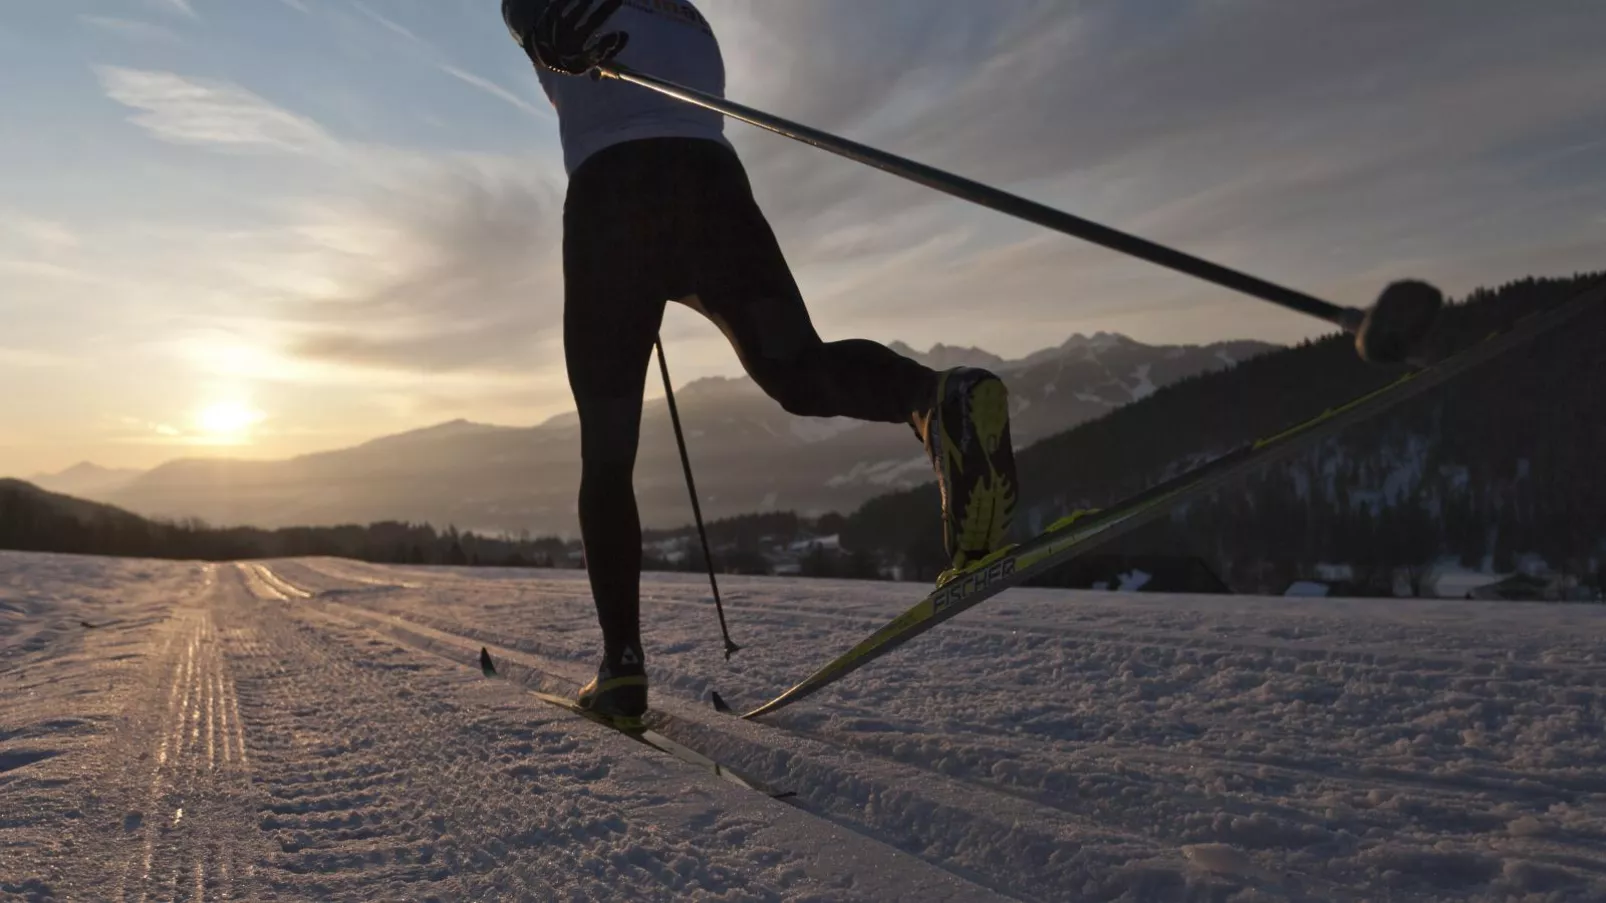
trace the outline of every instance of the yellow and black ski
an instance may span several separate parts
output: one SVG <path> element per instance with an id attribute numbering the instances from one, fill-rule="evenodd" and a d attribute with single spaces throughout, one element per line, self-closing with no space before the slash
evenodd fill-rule
<path id="1" fill-rule="evenodd" d="M 1103 510 L 1078 512 L 1057 522 L 1033 539 L 1001 550 L 947 580 L 911 608 L 780 695 L 740 716 L 749 719 L 768 714 L 809 696 L 947 620 L 1008 589 L 1167 514 L 1178 505 L 1201 496 L 1301 449 L 1347 426 L 1376 415 L 1583 314 L 1601 308 L 1606 300 L 1606 284 L 1598 284 L 1556 307 L 1526 315 L 1460 351 L 1312 419 L 1246 445 Z M 736 714 L 716 693 L 715 707 Z"/>

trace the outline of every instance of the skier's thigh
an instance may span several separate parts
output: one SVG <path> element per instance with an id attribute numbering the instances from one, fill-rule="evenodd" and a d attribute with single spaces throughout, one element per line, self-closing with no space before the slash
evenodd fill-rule
<path id="1" fill-rule="evenodd" d="M 634 461 L 646 374 L 665 302 L 640 301 L 632 304 L 606 305 L 571 298 L 565 305 L 564 329 L 566 369 L 581 424 L 582 456 L 586 461 Z"/>
<path id="2" fill-rule="evenodd" d="M 730 295 L 715 293 L 707 297 L 696 293 L 681 299 L 682 303 L 703 314 L 725 334 L 750 375 L 762 384 L 773 368 L 794 364 L 820 345 L 821 341 L 800 298 L 758 294 Z"/>

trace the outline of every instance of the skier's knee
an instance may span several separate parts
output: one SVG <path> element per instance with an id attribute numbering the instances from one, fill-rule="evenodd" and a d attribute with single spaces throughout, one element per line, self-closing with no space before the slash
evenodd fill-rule
<path id="1" fill-rule="evenodd" d="M 623 468 L 627 473 L 633 468 L 637 452 L 641 411 L 641 400 L 624 397 L 609 399 L 588 399 L 578 404 L 581 429 L 581 456 L 583 465 L 590 471 L 599 472 Z"/>
<path id="2" fill-rule="evenodd" d="M 828 401 L 821 396 L 825 388 L 815 385 L 809 378 L 809 370 L 805 367 L 795 365 L 770 374 L 758 381 L 768 396 L 789 413 L 798 416 L 822 416 L 821 412 L 828 408 Z"/>

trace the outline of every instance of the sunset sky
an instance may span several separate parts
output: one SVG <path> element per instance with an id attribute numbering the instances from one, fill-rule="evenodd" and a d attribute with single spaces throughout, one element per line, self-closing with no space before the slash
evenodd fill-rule
<path id="1" fill-rule="evenodd" d="M 456 418 L 530 425 L 569 408 L 560 341 L 559 213 L 565 189 L 554 116 L 492 0 L 0 0 L 0 476 L 60 469 L 80 460 L 138 467 L 185 455 L 289 456 Z M 1305 0 L 871 0 L 700 0 L 723 43 L 732 98 L 981 180 L 1347 305 L 1365 306 L 1388 279 L 1418 274 L 1454 293 L 1519 276 L 1606 268 L 1606 20 L 1598 0 L 1392 2 Z M 1322 324 L 971 206 L 739 123 L 728 125 L 826 336 L 969 345 L 1015 356 L 1099 329 L 1166 343 L 1252 337 L 1287 342 L 1326 331 Z M 693 315 L 672 310 L 664 332 L 677 382 L 740 370 L 719 332 Z"/>

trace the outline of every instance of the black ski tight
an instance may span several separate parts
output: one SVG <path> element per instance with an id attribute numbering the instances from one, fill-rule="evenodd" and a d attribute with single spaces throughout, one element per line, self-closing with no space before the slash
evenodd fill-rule
<path id="1" fill-rule="evenodd" d="M 791 414 L 902 423 L 931 402 L 936 373 L 876 342 L 858 339 L 825 343 L 819 337 L 771 229 L 754 201 L 746 175 L 735 153 L 719 143 L 695 139 L 655 139 L 623 143 L 596 153 L 571 178 L 564 214 L 564 334 L 566 365 L 581 424 L 582 466 L 579 511 L 586 564 L 608 655 L 613 658 L 626 644 L 639 649 L 641 530 L 633 479 L 646 374 L 667 301 L 678 300 L 703 313 L 727 335 L 748 375 Z"/>

